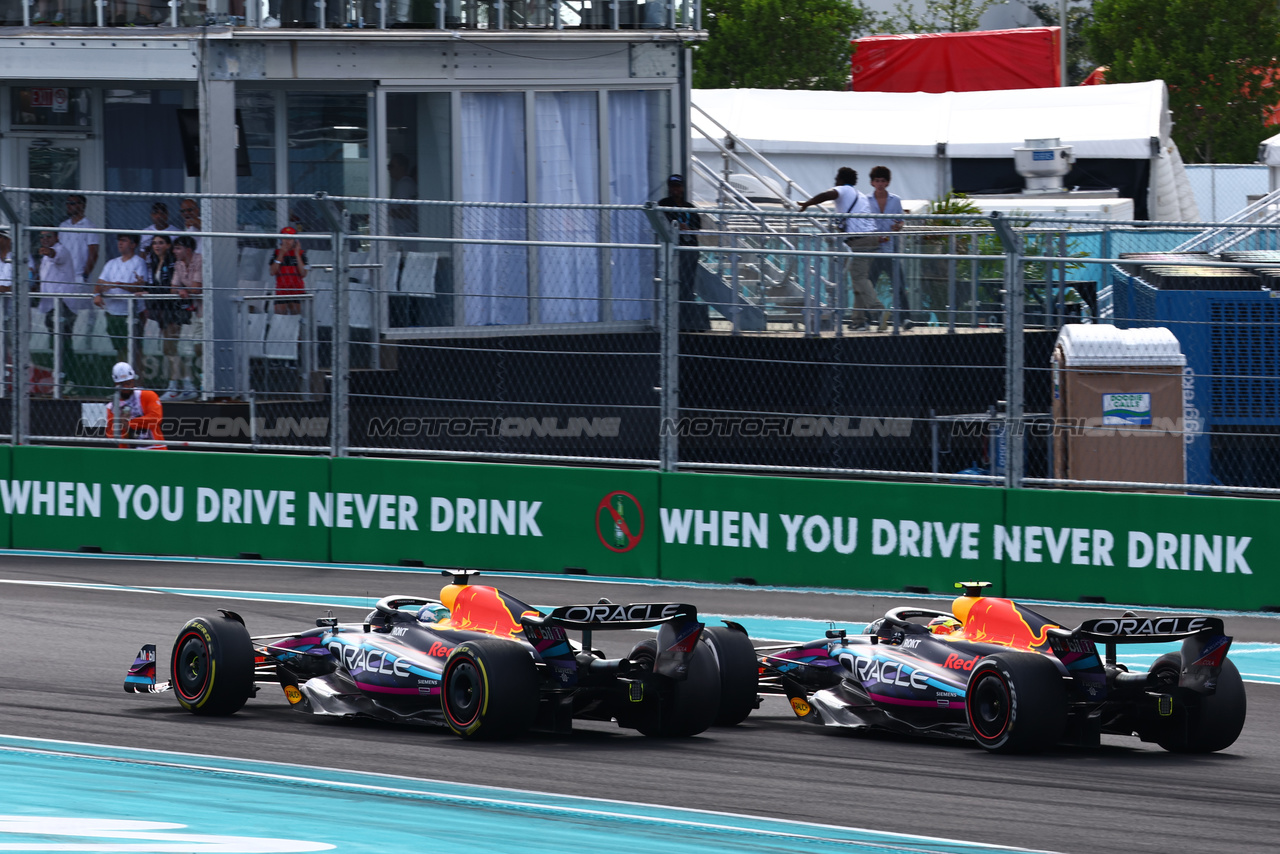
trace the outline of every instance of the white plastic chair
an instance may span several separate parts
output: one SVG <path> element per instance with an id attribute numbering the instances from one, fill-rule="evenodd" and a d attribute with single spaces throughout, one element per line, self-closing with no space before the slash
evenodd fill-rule
<path id="1" fill-rule="evenodd" d="M 430 252 L 409 252 L 405 254 L 404 267 L 399 280 L 399 292 L 405 294 L 429 295 L 434 296 L 435 275 L 440 253 Z"/>
<path id="2" fill-rule="evenodd" d="M 266 358 L 280 360 L 297 361 L 299 354 L 298 345 L 301 326 L 301 315 L 283 315 L 277 314 L 271 316 L 261 354 Z"/>
<path id="3" fill-rule="evenodd" d="M 30 311 L 31 317 L 30 326 L 31 330 L 30 343 L 30 351 L 35 352 L 52 352 L 52 340 L 45 326 L 45 314 L 33 307 Z"/>

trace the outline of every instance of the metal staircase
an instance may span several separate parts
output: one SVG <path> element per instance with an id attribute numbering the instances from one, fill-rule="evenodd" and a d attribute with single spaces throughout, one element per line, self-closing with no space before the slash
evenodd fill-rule
<path id="1" fill-rule="evenodd" d="M 834 277 L 797 255 L 769 255 L 769 249 L 824 249 L 829 243 L 812 224 L 779 214 L 798 211 L 798 202 L 811 195 L 751 146 L 696 104 L 690 106 L 706 120 L 691 120 L 692 130 L 707 140 L 721 156 L 718 169 L 695 155 L 690 158 L 693 171 L 714 189 L 714 198 L 699 206 L 713 206 L 719 213 L 704 215 L 704 235 L 716 237 L 716 246 L 705 246 L 697 291 L 703 300 L 731 321 L 736 313 L 735 329 L 765 329 L 768 322 L 799 322 L 805 308 L 823 308 Z M 709 219 L 716 228 L 705 228 Z"/>
<path id="2" fill-rule="evenodd" d="M 1280 224 L 1280 189 L 1269 193 L 1226 219 L 1224 224 L 1210 228 L 1174 248 L 1173 253 L 1200 252 L 1216 255 L 1229 250 L 1240 251 L 1280 248 L 1276 229 L 1258 228 L 1263 225 Z"/>

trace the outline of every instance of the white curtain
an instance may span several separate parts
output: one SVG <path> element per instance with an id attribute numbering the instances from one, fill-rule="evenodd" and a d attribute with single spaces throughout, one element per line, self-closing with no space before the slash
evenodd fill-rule
<path id="1" fill-rule="evenodd" d="M 462 201 L 526 202 L 525 127 L 523 93 L 463 93 L 461 106 L 462 170 Z M 525 246 L 463 245 L 463 287 L 466 325 L 528 324 L 528 252 Z M 462 215 L 462 235 L 468 238 L 526 240 L 526 212 L 520 209 L 464 208 Z"/>
<path id="2" fill-rule="evenodd" d="M 599 202 L 599 143 L 597 97 L 596 92 L 543 92 L 536 95 L 537 202 L 552 204 L 595 204 Z M 542 247 L 538 252 L 540 323 L 592 322 L 600 319 L 599 299 L 601 278 L 600 249 L 593 248 Z M 538 210 L 537 231 L 539 240 L 574 242 L 598 242 L 598 210 Z"/>
<path id="3" fill-rule="evenodd" d="M 614 204 L 638 205 L 661 196 L 652 194 L 661 181 L 653 172 L 657 164 L 653 164 L 654 104 L 653 93 L 642 91 L 610 91 L 608 97 L 610 140 L 610 184 L 608 202 Z M 612 253 L 612 317 L 618 320 L 648 320 L 653 318 L 653 282 L 656 258 L 653 251 L 616 249 Z M 611 213 L 611 243 L 653 243 L 654 235 L 646 217 L 640 212 L 616 211 Z"/>

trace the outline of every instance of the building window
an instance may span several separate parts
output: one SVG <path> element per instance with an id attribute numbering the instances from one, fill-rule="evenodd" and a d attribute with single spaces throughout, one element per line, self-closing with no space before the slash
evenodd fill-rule
<path id="1" fill-rule="evenodd" d="M 502 93 L 464 93 L 461 97 L 461 153 L 462 177 L 461 200 L 472 202 L 527 202 L 524 95 L 518 92 Z M 472 325 L 529 324 L 528 301 L 528 249 L 523 246 L 464 245 L 462 256 L 465 324 Z M 463 237 L 516 240 L 527 240 L 527 219 L 525 210 L 494 208 L 463 208 L 461 216 Z"/>
<path id="2" fill-rule="evenodd" d="M 331 195 L 352 196 L 369 196 L 371 191 L 368 137 L 368 96 L 364 93 L 291 93 L 287 95 L 288 192 L 308 194 L 322 191 Z M 302 230 L 325 231 L 328 226 L 312 202 L 293 205 L 289 218 Z M 359 212 L 358 216 L 367 218 L 367 213 Z"/>
<path id="3" fill-rule="evenodd" d="M 610 131 L 608 204 L 637 205 L 665 196 L 665 180 L 670 170 L 670 138 L 667 130 L 669 93 L 665 91 L 612 91 L 607 94 Z M 653 286 L 655 254 L 647 250 L 620 249 L 611 251 L 612 316 L 616 320 L 648 320 L 653 318 Z M 633 211 L 615 211 L 611 213 L 611 241 L 619 243 L 647 243 L 653 240 L 652 228 L 643 214 Z"/>
<path id="4" fill-rule="evenodd" d="M 90 90 L 86 88 L 44 87 L 14 87 L 11 91 L 11 125 L 15 128 L 45 128 L 67 130 L 89 130 L 92 126 Z"/>
<path id="5" fill-rule="evenodd" d="M 236 109 L 242 123 L 250 162 L 250 174 L 237 177 L 237 192 L 245 194 L 271 194 L 276 192 L 276 118 L 277 92 L 261 90 L 239 90 L 236 94 Z M 274 232 L 279 228 L 276 201 L 268 199 L 242 199 L 237 202 L 237 222 L 242 229 L 251 231 Z"/>
<path id="6" fill-rule="evenodd" d="M 599 165 L 598 94 L 594 91 L 569 92 L 540 92 L 535 95 L 536 174 L 537 202 L 560 205 L 599 204 Z M 538 251 L 538 323 L 593 322 L 600 319 L 601 254 L 598 248 L 543 247 Z M 537 239 L 550 241 L 599 242 L 599 210 L 537 210 L 534 214 Z"/>
<path id="7" fill-rule="evenodd" d="M 106 191 L 180 193 L 186 189 L 186 168 L 177 112 L 183 107 L 184 92 L 179 89 L 107 89 L 103 97 L 103 151 Z M 178 207 L 173 199 L 156 200 L 107 197 L 105 205 L 105 222 L 127 224 L 133 228 L 141 229 L 153 224 L 151 206 L 153 201 L 166 205 L 170 224 L 181 228 Z"/>

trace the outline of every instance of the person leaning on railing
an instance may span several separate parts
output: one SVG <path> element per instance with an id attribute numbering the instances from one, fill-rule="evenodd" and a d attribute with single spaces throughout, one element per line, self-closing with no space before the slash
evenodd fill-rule
<path id="1" fill-rule="evenodd" d="M 120 361 L 129 362 L 128 343 L 128 300 L 119 297 L 145 293 L 149 272 L 146 264 L 136 252 L 139 241 L 139 235 L 122 233 L 117 235 L 118 257 L 107 262 L 94 288 L 94 304 L 105 311 L 108 335 Z"/>
<path id="2" fill-rule="evenodd" d="M 113 401 L 107 408 L 107 435 L 112 438 L 135 438 L 152 440 L 150 444 L 133 445 L 121 443 L 120 448 L 136 447 L 147 450 L 167 450 L 161 430 L 164 412 L 158 396 L 154 391 L 136 388 L 136 374 L 128 362 L 121 361 L 113 366 L 112 379 L 115 384 L 118 403 Z M 117 435 L 117 415 L 123 423 Z M 115 412 L 118 404 L 120 412 Z"/>

